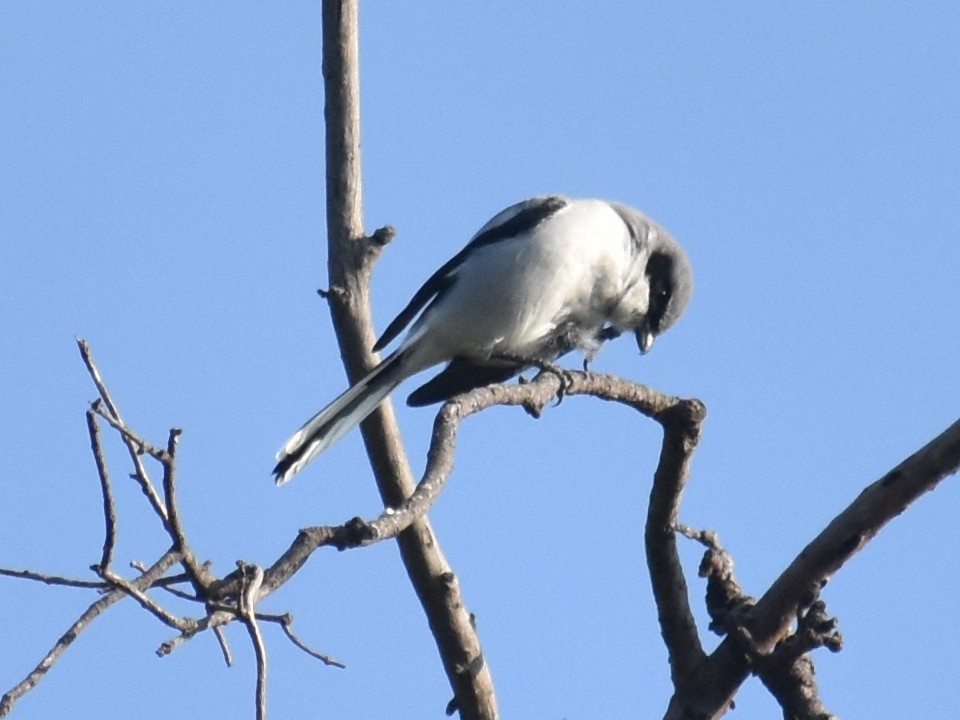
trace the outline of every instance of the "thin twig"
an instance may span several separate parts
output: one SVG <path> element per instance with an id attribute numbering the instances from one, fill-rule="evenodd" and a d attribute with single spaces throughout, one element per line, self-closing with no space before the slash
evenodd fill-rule
<path id="1" fill-rule="evenodd" d="M 125 592 L 133 598 L 146 610 L 152 614 L 165 624 L 182 632 L 196 632 L 197 621 L 187 618 L 181 618 L 169 612 L 153 600 L 142 590 L 134 586 L 131 582 L 107 569 L 100 569 L 99 574 L 110 584 Z"/>
<path id="2" fill-rule="evenodd" d="M 92 604 L 87 609 L 64 633 L 40 662 L 25 678 L 3 695 L 0 701 L 0 717 L 6 716 L 10 711 L 17 700 L 36 686 L 83 630 L 108 607 L 127 596 L 126 590 L 115 590 L 105 595 Z M 143 574 L 132 582 L 133 586 L 139 589 L 145 589 L 162 576 L 164 572 L 178 561 L 179 557 L 175 551 L 169 550 Z"/>
<path id="3" fill-rule="evenodd" d="M 77 337 L 76 340 L 83 361 L 97 389 L 98 393 L 112 416 L 122 421 L 121 415 L 116 405 L 113 401 L 112 397 L 102 378 L 101 374 L 93 359 L 91 350 L 89 344 L 85 339 Z"/>
<path id="4" fill-rule="evenodd" d="M 105 405 L 109 415 L 99 412 L 108 422 L 113 419 L 125 428 L 122 417 L 109 391 L 93 358 L 89 344 L 84 338 L 76 338 L 81 357 L 102 401 Z M 137 481 L 152 507 L 160 516 L 166 519 L 166 512 L 160 498 L 148 476 L 140 454 L 142 445 L 142 439 L 133 440 L 120 430 L 136 472 L 131 476 Z"/>
<path id="5" fill-rule="evenodd" d="M 207 601 L 193 592 L 187 592 L 172 586 L 167 582 L 156 584 L 157 588 L 178 598 L 189 601 L 199 603 L 203 603 Z M 185 573 L 176 580 L 177 583 L 190 582 L 189 578 Z"/>
<path id="6" fill-rule="evenodd" d="M 186 540 L 180 519 L 176 491 L 176 452 L 178 440 L 183 431 L 177 428 L 172 428 L 169 433 L 167 447 L 163 449 L 153 446 L 115 417 L 111 417 L 102 403 L 94 403 L 93 410 L 124 437 L 126 441 L 160 462 L 163 470 L 162 484 L 164 500 L 157 499 L 159 505 L 153 508 L 181 556 L 181 561 L 198 593 L 202 595 L 202 590 L 215 582 L 207 569 L 199 562 Z M 157 496 L 152 484 L 144 473 L 141 484 L 151 498 Z"/>
<path id="7" fill-rule="evenodd" d="M 182 584 L 189 584 L 191 580 L 189 575 L 185 573 L 179 573 L 166 576 L 157 581 L 154 586 L 182 599 L 194 602 L 206 602 L 206 599 L 195 594 L 186 592 L 172 586 Z M 145 566 L 140 561 L 131 561 L 129 566 L 142 572 L 145 570 Z M 205 569 L 209 569 L 206 562 L 204 564 Z"/>
<path id="8" fill-rule="evenodd" d="M 162 643 L 155 652 L 158 656 L 163 657 L 170 654 L 182 644 L 199 634 L 207 630 L 213 630 L 237 619 L 237 612 L 236 608 L 229 609 L 211 608 L 206 616 L 197 620 L 194 628 L 183 632 L 176 637 Z"/>
<path id="9" fill-rule="evenodd" d="M 100 483 L 103 507 L 105 530 L 105 534 L 101 559 L 99 566 L 104 569 L 109 568 L 112 562 L 115 543 L 117 522 L 113 497 L 108 470 L 102 448 L 98 423 L 96 414 L 88 408 L 86 415 L 89 436 Z"/>
<path id="10" fill-rule="evenodd" d="M 677 532 L 688 539 L 695 541 L 710 549 L 718 549 L 720 546 L 716 532 L 711 530 L 698 530 L 681 522 L 676 522 L 674 526 Z"/>
<path id="11" fill-rule="evenodd" d="M 179 513 L 179 506 L 176 489 L 176 452 L 179 438 L 183 431 L 174 427 L 169 433 L 167 447 L 161 461 L 163 469 L 162 485 L 168 520 L 165 525 L 175 545 L 182 555 L 182 563 L 199 595 L 204 595 L 204 589 L 213 584 L 213 579 L 207 569 L 197 559 L 187 541 Z"/>
<path id="12" fill-rule="evenodd" d="M 221 626 L 214 626 L 212 630 L 217 640 L 221 650 L 224 661 L 227 667 L 232 667 L 233 662 L 232 655 L 227 638 Z"/>
<path id="13" fill-rule="evenodd" d="M 92 405 L 92 410 L 103 419 L 122 436 L 124 440 L 133 446 L 138 458 L 145 454 L 150 456 L 162 463 L 166 456 L 166 451 L 150 443 L 144 439 L 121 420 L 111 415 L 103 402 L 95 401 Z"/>
<path id="14" fill-rule="evenodd" d="M 321 661 L 326 665 L 345 669 L 346 665 L 342 662 L 328 655 L 319 652 L 311 648 L 305 643 L 294 633 L 292 628 L 293 620 L 292 614 L 288 613 L 280 615 L 257 613 L 257 619 L 263 621 L 278 623 L 290 641 L 297 647 L 309 655 Z"/>
<path id="15" fill-rule="evenodd" d="M 256 617 L 255 608 L 264 576 L 263 568 L 255 565 L 238 562 L 242 584 L 241 592 L 239 596 L 239 613 L 248 631 L 255 651 L 257 667 L 256 691 L 255 695 L 257 720 L 263 720 L 266 716 L 266 700 L 267 660 L 265 647 Z"/>
<path id="16" fill-rule="evenodd" d="M 76 579 L 53 575 L 45 574 L 30 570 L 17 570 L 0 567 L 0 575 L 36 581 L 49 585 L 54 585 L 70 587 L 101 590 L 108 587 L 106 583 L 99 581 L 93 581 Z"/>

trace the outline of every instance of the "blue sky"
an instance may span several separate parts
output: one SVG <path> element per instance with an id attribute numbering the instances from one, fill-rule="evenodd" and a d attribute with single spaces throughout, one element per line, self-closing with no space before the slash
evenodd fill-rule
<path id="1" fill-rule="evenodd" d="M 368 230 L 390 223 L 399 231 L 374 273 L 374 314 L 382 329 L 424 279 L 502 206 L 545 191 L 617 199 L 642 208 L 670 229 L 688 249 L 696 275 L 696 291 L 685 317 L 642 359 L 628 339 L 606 347 L 593 367 L 705 400 L 709 415 L 682 511 L 683 521 L 718 530 L 748 591 L 759 595 L 804 545 L 866 485 L 955 420 L 960 406 L 960 248 L 960 9 L 955 3 L 563 3 L 365 3 L 361 36 L 365 213 Z M 269 481 L 274 451 L 293 429 L 345 386 L 325 306 L 314 293 L 325 281 L 319 3 L 19 3 L 0 4 L 0 391 L 6 410 L 0 419 L 0 564 L 79 576 L 99 557 L 103 520 L 82 412 L 94 394 L 74 348 L 74 335 L 87 337 L 127 420 L 157 443 L 182 426 L 180 488 L 188 534 L 199 554 L 225 573 L 236 559 L 271 562 L 302 526 L 377 514 L 377 498 L 357 434 L 348 437 L 281 491 Z M 653 424 L 602 402 L 571 398 L 535 422 L 518 410 L 493 409 L 463 427 L 455 473 L 430 516 L 477 620 L 505 718 L 658 717 L 669 696 L 668 674 L 643 561 L 640 530 L 660 436 Z M 823 595 L 846 637 L 842 654 L 816 654 L 827 707 L 846 718 L 937 716 L 960 703 L 957 683 L 956 480 L 950 480 L 899 518 L 829 584 Z M 440 717 L 450 694 L 420 611 L 391 544 L 346 554 L 321 553 L 264 609 L 294 612 L 303 639 L 349 664 L 346 672 L 324 667 L 291 648 L 275 628 L 266 628 L 271 664 L 270 707 L 277 717 Z M 215 641 L 200 637 L 161 661 L 152 652 L 170 633 L 127 601 L 96 622 L 16 711 L 15 718 L 128 717 L 252 716 L 253 657 L 241 628 L 230 628 L 236 667 L 224 668 Z M 25 674 L 93 597 L 83 593 L 0 579 L 0 685 L 5 691 Z M 165 543 L 136 490 L 119 482 L 128 469 L 113 438 L 110 459 L 122 508 L 118 562 L 154 559 Z M 414 467 L 421 469 L 433 411 L 399 408 Z M 777 709 L 754 680 L 738 696 L 738 719 L 769 718 Z M 702 597 L 695 547 L 685 547 L 693 596 Z"/>

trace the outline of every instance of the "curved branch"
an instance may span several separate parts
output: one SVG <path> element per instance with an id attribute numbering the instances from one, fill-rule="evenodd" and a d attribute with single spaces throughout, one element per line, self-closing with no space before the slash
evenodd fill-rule
<path id="1" fill-rule="evenodd" d="M 659 416 L 664 432 L 661 453 L 652 488 L 645 530 L 645 545 L 653 592 L 662 633 L 667 650 L 673 684 L 678 687 L 702 663 L 705 657 L 689 601 L 688 590 L 678 551 L 675 531 L 681 498 L 688 474 L 693 452 L 698 442 L 706 408 L 698 400 L 680 402 Z"/>
<path id="2" fill-rule="evenodd" d="M 705 409 L 699 401 L 684 400 L 663 394 L 646 386 L 613 376 L 590 372 L 565 372 L 563 380 L 551 371 L 540 373 L 533 381 L 521 384 L 500 384 L 479 388 L 454 398 L 443 405 L 435 420 L 423 477 L 406 499 L 395 506 L 386 508 L 378 518 L 370 521 L 355 518 L 339 526 L 317 526 L 301 530 L 288 549 L 265 573 L 260 597 L 274 591 L 290 579 L 318 548 L 330 546 L 339 550 L 350 549 L 400 537 L 410 528 L 416 526 L 439 495 L 452 469 L 460 423 L 469 416 L 496 405 L 520 406 L 536 415 L 559 395 L 586 395 L 623 404 L 672 428 L 665 437 L 675 441 L 679 432 L 684 458 L 676 454 L 677 449 L 671 445 L 665 456 L 677 463 L 663 472 L 671 477 L 673 472 L 682 472 L 685 479 L 688 462 Z M 216 591 L 218 596 L 235 595 L 238 587 L 238 576 L 234 573 L 223 580 Z M 669 592 L 664 595 L 668 602 L 675 602 Z"/>

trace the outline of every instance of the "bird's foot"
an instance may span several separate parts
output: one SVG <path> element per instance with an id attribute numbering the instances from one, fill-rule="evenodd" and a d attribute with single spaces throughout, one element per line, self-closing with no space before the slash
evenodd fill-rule
<path id="1" fill-rule="evenodd" d="M 497 358 L 507 360 L 528 367 L 534 367 L 539 370 L 539 374 L 548 373 L 555 375 L 558 379 L 560 384 L 557 395 L 557 401 L 556 406 L 560 404 L 573 384 L 574 380 L 574 372 L 560 366 L 553 362 L 547 360 L 532 358 L 527 358 L 509 355 L 498 355 Z"/>

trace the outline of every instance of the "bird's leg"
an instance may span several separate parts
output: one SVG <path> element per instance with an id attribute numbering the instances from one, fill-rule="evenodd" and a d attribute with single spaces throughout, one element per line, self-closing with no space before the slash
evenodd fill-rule
<path id="1" fill-rule="evenodd" d="M 573 385 L 573 376 L 571 371 L 564 368 L 551 361 L 537 358 L 529 358 L 515 355 L 505 354 L 496 354 L 491 358 L 507 361 L 527 367 L 536 367 L 542 373 L 552 373 L 559 379 L 560 383 L 558 394 L 557 404 L 559 405 L 565 397 L 567 390 Z"/>

